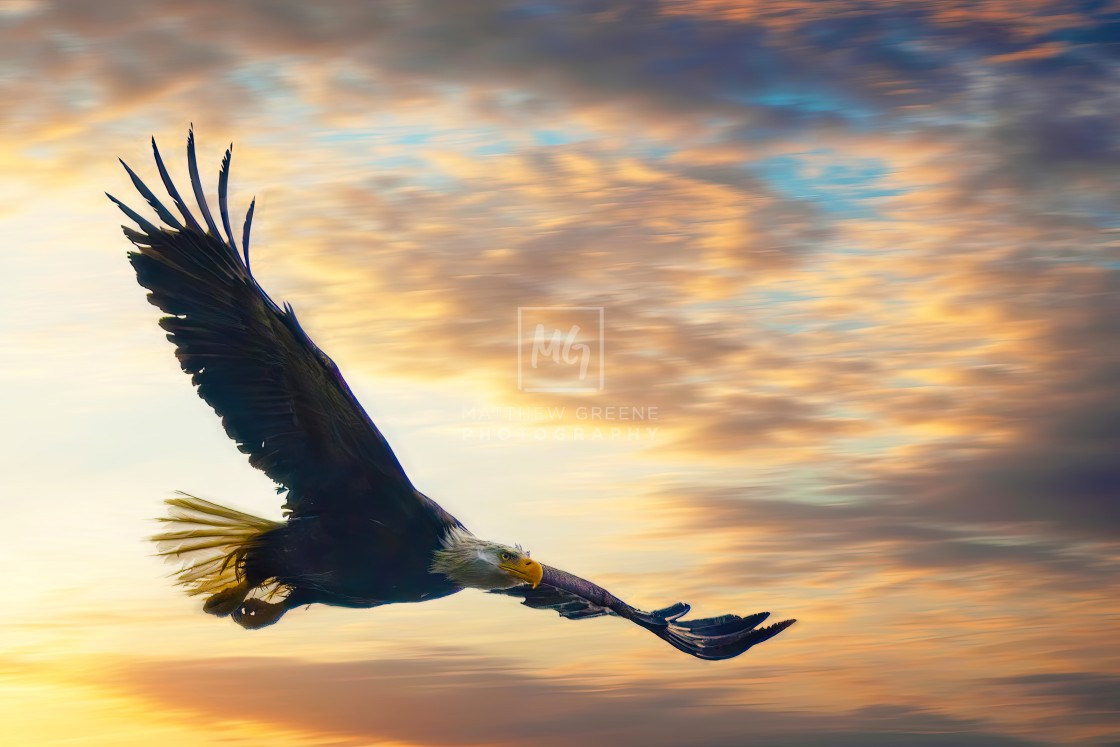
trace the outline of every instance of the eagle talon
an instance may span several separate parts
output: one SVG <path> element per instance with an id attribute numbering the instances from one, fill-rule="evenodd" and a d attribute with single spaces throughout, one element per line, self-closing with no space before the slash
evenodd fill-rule
<path id="1" fill-rule="evenodd" d="M 244 629 L 253 630 L 262 628 L 274 624 L 282 617 L 286 610 L 286 606 L 283 602 L 271 603 L 256 598 L 247 600 L 230 615 Z"/>
<path id="2" fill-rule="evenodd" d="M 203 605 L 204 612 L 220 617 L 230 616 L 241 605 L 249 591 L 248 583 L 243 582 L 221 590 L 210 596 Z"/>

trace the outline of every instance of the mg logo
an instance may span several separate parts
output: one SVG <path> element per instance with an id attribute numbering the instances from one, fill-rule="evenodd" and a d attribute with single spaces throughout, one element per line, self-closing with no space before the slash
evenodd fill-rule
<path id="1" fill-rule="evenodd" d="M 604 307 L 518 307 L 518 389 L 528 392 L 562 392 L 573 393 L 602 391 L 604 384 L 603 352 L 604 348 Z"/>
<path id="2" fill-rule="evenodd" d="M 546 330 L 544 324 L 537 324 L 532 339 L 532 349 L 530 361 L 530 366 L 533 370 L 538 368 L 538 356 L 546 356 L 551 358 L 554 363 L 570 365 L 577 362 L 580 366 L 578 380 L 585 381 L 591 354 L 589 344 L 577 342 L 580 329 L 579 325 L 574 325 L 570 328 L 567 336 L 562 339 L 560 330 L 551 330 L 552 338 L 546 340 Z"/>

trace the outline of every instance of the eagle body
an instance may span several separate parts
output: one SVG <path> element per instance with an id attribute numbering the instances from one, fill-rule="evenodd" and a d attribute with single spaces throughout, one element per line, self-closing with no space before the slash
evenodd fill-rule
<path id="1" fill-rule="evenodd" d="M 159 319 L 182 367 L 252 466 L 266 473 L 286 496 L 284 521 L 267 520 L 184 493 L 168 501 L 167 530 L 153 537 L 163 555 L 180 562 L 178 581 L 189 594 L 205 596 L 203 610 L 253 630 L 277 623 L 288 610 L 313 604 L 358 608 L 437 599 L 470 587 L 518 598 L 528 607 L 553 610 L 568 620 L 614 615 L 642 627 L 683 652 L 702 659 L 730 659 L 787 629 L 793 619 L 759 628 L 769 612 L 683 620 L 690 607 L 680 602 L 651 612 L 640 611 L 594 583 L 535 561 L 523 549 L 480 539 L 411 483 L 388 443 L 349 388 L 335 363 L 306 335 L 290 305 L 273 302 L 251 273 L 249 249 L 254 202 L 248 208 L 239 243 L 231 227 L 227 195 L 232 146 L 226 151 L 218 178 L 218 214 L 212 213 L 200 180 L 192 130 L 187 138 L 187 163 L 195 205 L 192 211 L 173 182 L 153 138 L 151 147 L 159 175 L 175 213 L 122 161 L 134 186 L 158 217 L 158 225 L 110 195 L 108 196 L 137 227 L 122 227 L 135 248 L 128 257 L 151 302 L 167 315 Z"/>
<path id="2" fill-rule="evenodd" d="M 450 595 L 463 589 L 444 575 L 430 570 L 435 552 L 442 547 L 442 538 L 450 527 L 441 527 L 430 521 L 415 521 L 402 527 L 403 531 L 390 529 L 375 520 L 332 515 L 290 520 L 262 537 L 260 547 L 246 555 L 244 572 L 253 587 L 273 577 L 278 584 L 291 590 L 286 599 L 289 608 L 315 603 L 357 608 L 393 603 L 425 601 Z"/>

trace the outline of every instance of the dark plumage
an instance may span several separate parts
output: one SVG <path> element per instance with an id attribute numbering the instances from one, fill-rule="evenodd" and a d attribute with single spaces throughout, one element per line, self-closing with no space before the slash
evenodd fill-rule
<path id="1" fill-rule="evenodd" d="M 522 550 L 476 539 L 453 517 L 412 485 L 388 444 L 347 386 L 336 365 L 302 330 L 290 305 L 278 306 L 257 283 L 249 269 L 249 240 L 254 201 L 244 221 L 240 254 L 230 226 L 227 196 L 231 149 L 225 152 L 219 178 L 219 228 L 207 204 L 198 172 L 193 133 L 188 136 L 187 157 L 192 189 L 203 224 L 195 218 L 172 182 L 153 138 L 152 145 L 158 173 L 182 220 L 169 210 L 126 164 L 132 182 L 164 225 L 157 226 L 109 195 L 140 230 L 123 227 L 136 249 L 128 256 L 151 303 L 169 315 L 160 320 L 182 366 L 240 450 L 286 492 L 284 523 L 264 520 L 184 494 L 171 500 L 170 530 L 155 537 L 163 554 L 183 561 L 178 580 L 193 594 L 208 594 L 204 610 L 220 616 L 230 615 L 245 628 L 260 628 L 278 621 L 286 610 L 312 603 L 364 607 L 439 598 L 471 586 L 522 598 L 526 606 L 554 609 L 569 620 L 614 613 L 647 629 L 681 650 L 707 660 L 733 657 L 786 629 L 792 620 L 756 630 L 769 613 L 681 621 L 689 606 L 681 603 L 649 613 L 632 608 L 597 585 L 532 560 Z"/>

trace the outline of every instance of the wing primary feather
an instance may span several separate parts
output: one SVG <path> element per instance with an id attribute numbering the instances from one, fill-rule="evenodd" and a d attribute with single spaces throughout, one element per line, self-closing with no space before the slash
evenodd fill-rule
<path id="1" fill-rule="evenodd" d="M 160 229 L 148 221 L 112 195 L 106 192 L 106 196 L 126 215 L 150 235 L 155 235 L 159 233 Z"/>
<path id="2" fill-rule="evenodd" d="M 296 326 L 290 313 L 272 301 L 258 283 L 249 277 L 242 252 L 228 240 L 233 228 L 224 218 L 215 232 L 196 212 L 197 224 L 179 232 L 147 210 L 136 211 L 109 195 L 127 219 L 122 221 L 125 234 L 136 246 L 128 255 L 139 284 L 148 290 L 148 300 L 167 315 L 158 322 L 174 345 L 180 367 L 189 375 L 199 394 L 217 413 L 227 434 L 249 458 L 249 463 L 283 486 L 293 488 L 284 504 L 292 520 L 328 514 L 360 513 L 387 527 L 419 522 L 435 541 L 458 522 L 432 500 L 415 490 L 378 429 L 358 403 L 333 364 Z M 158 162 L 167 190 L 158 196 L 179 221 L 190 223 L 182 209 L 178 197 L 162 163 Z M 230 150 L 215 205 L 222 196 L 228 218 L 232 154 Z M 199 186 L 193 128 L 187 142 L 193 187 Z M 245 245 L 248 241 L 255 202 L 245 216 Z"/>
<path id="3" fill-rule="evenodd" d="M 679 602 L 661 609 L 649 611 L 651 616 L 663 619 L 667 621 L 672 621 L 676 620 L 689 612 L 691 607 L 688 603 Z"/>
<path id="4" fill-rule="evenodd" d="M 160 201 L 148 187 L 122 159 L 118 159 L 128 174 L 136 188 L 156 212 L 162 221 L 178 230 L 182 230 L 183 226 L 176 218 Z"/>
<path id="5" fill-rule="evenodd" d="M 197 203 L 201 213 L 208 226 L 210 233 L 216 237 L 220 236 L 218 229 L 208 207 L 201 183 L 197 162 L 192 124 L 188 135 L 187 152 L 189 173 Z"/>
<path id="6" fill-rule="evenodd" d="M 199 233 L 204 233 L 200 225 L 191 213 L 182 199 L 178 191 L 170 177 L 159 151 L 153 135 L 152 140 L 153 155 L 161 178 L 165 187 L 183 216 L 188 226 Z"/>
<path id="7" fill-rule="evenodd" d="M 253 216 L 255 208 L 255 195 L 248 209 L 244 223 L 242 249 L 247 273 L 252 277 L 250 264 L 249 245 L 251 226 Z"/>
<path id="8" fill-rule="evenodd" d="M 231 229 L 228 211 L 228 202 L 227 198 L 229 174 L 231 161 L 233 144 L 231 143 L 225 153 L 222 163 L 219 178 L 219 206 L 224 230 L 231 246 L 236 253 L 237 247 Z"/>
<path id="9" fill-rule="evenodd" d="M 742 617 L 732 614 L 686 621 L 681 618 L 690 611 L 689 605 L 681 602 L 650 612 L 644 612 L 631 606 L 596 584 L 550 566 L 544 566 L 543 579 L 538 587 L 521 586 L 492 592 L 521 598 L 524 605 L 539 609 L 551 609 L 568 619 L 583 619 L 612 613 L 644 628 L 676 648 L 697 658 L 711 660 L 732 658 L 773 637 L 793 624 L 793 620 L 784 621 L 765 628 L 757 628 L 770 615 L 766 611 Z"/>

